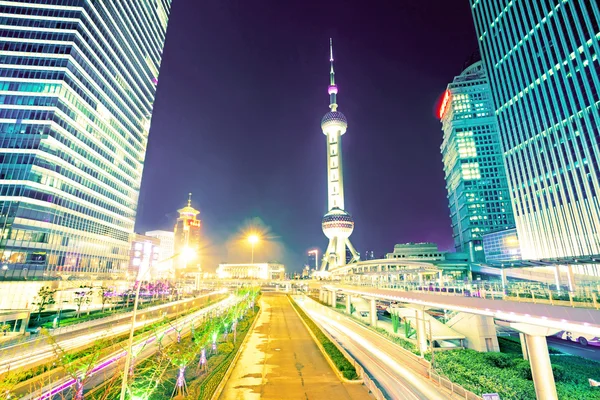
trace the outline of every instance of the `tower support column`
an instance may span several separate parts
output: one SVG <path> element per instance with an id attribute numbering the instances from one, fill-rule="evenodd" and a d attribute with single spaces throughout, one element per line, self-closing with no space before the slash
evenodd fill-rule
<path id="1" fill-rule="evenodd" d="M 331 307 L 335 309 L 337 306 L 337 297 L 336 292 L 337 291 L 333 290 L 329 293 L 331 294 L 330 303 Z"/>

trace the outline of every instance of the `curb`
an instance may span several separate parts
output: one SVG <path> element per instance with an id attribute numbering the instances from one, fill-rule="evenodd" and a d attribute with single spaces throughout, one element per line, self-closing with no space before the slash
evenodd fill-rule
<path id="1" fill-rule="evenodd" d="M 257 322 L 263 310 L 263 302 L 261 298 L 261 304 L 258 312 L 252 324 L 248 330 L 246 335 L 238 350 L 221 381 L 217 387 L 210 400 L 216 400 L 219 398 L 223 391 L 227 381 L 228 381 L 236 364 L 237 364 L 238 360 L 246 346 L 250 336 L 250 334 L 254 329 Z"/>
<path id="2" fill-rule="evenodd" d="M 344 377 L 342 373 L 338 369 L 333 362 L 329 355 L 325 350 L 315 335 L 294 306 L 289 296 L 288 295 L 288 300 L 290 304 L 307 330 L 310 335 L 317 346 L 333 370 L 341 381 L 345 383 L 356 384 L 364 384 L 363 369 L 354 358 L 351 357 L 346 351 L 339 348 L 340 347 L 323 329 L 319 328 L 324 334 L 342 353 L 345 357 L 352 361 L 352 363 L 356 370 L 359 379 L 355 380 L 350 380 Z"/>

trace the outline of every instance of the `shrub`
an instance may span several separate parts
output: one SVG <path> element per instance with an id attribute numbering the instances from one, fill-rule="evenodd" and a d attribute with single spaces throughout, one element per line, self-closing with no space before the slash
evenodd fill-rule
<path id="1" fill-rule="evenodd" d="M 217 352 L 219 353 L 228 354 L 232 352 L 234 348 L 234 346 L 233 344 L 229 342 L 224 342 L 226 343 L 222 343 L 217 346 Z"/>

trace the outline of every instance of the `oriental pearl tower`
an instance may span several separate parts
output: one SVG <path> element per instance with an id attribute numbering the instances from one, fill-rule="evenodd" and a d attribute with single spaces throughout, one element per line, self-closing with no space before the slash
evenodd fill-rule
<path id="1" fill-rule="evenodd" d="M 332 41 L 330 38 L 330 82 L 328 89 L 330 102 L 329 106 L 330 111 L 325 114 L 321 122 L 321 127 L 324 135 L 326 135 L 327 157 L 328 205 L 328 211 L 322 219 L 322 229 L 329 242 L 327 249 L 323 256 L 321 267 L 322 272 L 327 270 L 331 271 L 346 264 L 346 249 L 349 249 L 353 257 L 351 262 L 358 262 L 359 256 L 349 240 L 354 228 L 354 221 L 350 214 L 345 211 L 344 202 L 343 168 L 342 159 L 342 147 L 341 140 L 347 129 L 347 119 L 338 109 L 337 98 L 338 88 L 335 82 L 332 45 Z"/>

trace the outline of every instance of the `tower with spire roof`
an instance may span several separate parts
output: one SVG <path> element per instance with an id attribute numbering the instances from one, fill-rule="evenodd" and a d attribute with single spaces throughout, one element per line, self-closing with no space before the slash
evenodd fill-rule
<path id="1" fill-rule="evenodd" d="M 354 228 L 354 222 L 350 214 L 345 211 L 343 178 L 342 147 L 341 140 L 347 129 L 347 121 L 345 115 L 338 111 L 337 98 L 338 88 L 335 82 L 334 63 L 332 44 L 332 39 L 330 39 L 330 82 L 328 91 L 330 102 L 329 106 L 330 110 L 322 119 L 321 126 L 324 135 L 326 135 L 327 155 L 328 207 L 328 211 L 322 219 L 322 229 L 329 242 L 327 249 L 323 256 L 321 271 L 332 270 L 346 263 L 346 249 L 349 249 L 352 255 L 352 262 L 358 261 L 359 256 L 349 240 Z"/>
<path id="2" fill-rule="evenodd" d="M 174 227 L 174 254 L 176 255 L 184 253 L 186 248 L 195 253 L 196 257 L 190 261 L 185 259 L 185 257 L 176 257 L 173 263 L 176 276 L 179 277 L 187 273 L 195 273 L 199 272 L 200 234 L 201 221 L 196 216 L 201 212 L 192 207 L 191 202 L 192 193 L 189 193 L 187 205 L 178 211 L 180 215 Z"/>

